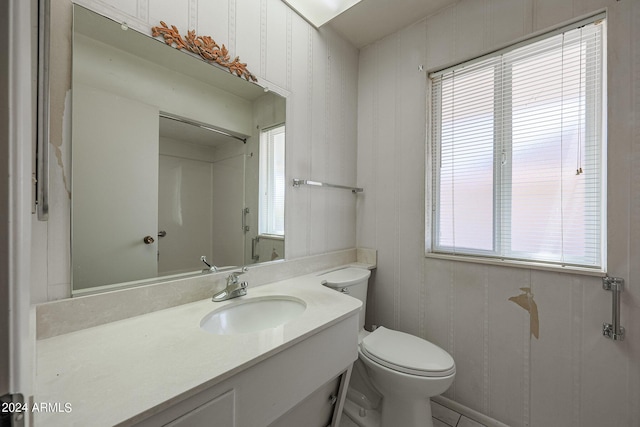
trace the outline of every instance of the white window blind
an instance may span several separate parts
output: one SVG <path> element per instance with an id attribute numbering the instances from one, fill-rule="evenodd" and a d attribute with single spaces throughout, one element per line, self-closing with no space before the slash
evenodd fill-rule
<path id="1" fill-rule="evenodd" d="M 261 135 L 260 148 L 260 173 L 259 186 L 260 190 L 259 205 L 259 234 L 277 235 L 284 236 L 285 164 L 285 126 L 283 125 L 263 131 Z"/>
<path id="2" fill-rule="evenodd" d="M 603 161 L 603 54 L 604 18 L 598 17 L 569 28 L 430 75 L 431 83 L 432 215 L 431 250 L 435 252 L 499 258 L 603 269 L 604 166 Z"/>

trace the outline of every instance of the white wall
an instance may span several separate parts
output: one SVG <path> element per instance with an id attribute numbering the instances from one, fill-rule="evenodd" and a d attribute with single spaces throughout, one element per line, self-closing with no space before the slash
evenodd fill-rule
<path id="1" fill-rule="evenodd" d="M 433 341 L 451 353 L 457 364 L 457 380 L 446 396 L 514 427 L 582 426 L 640 426 L 640 191 L 640 1 L 631 0 L 465 0 L 360 50 L 358 88 L 358 185 L 366 189 L 365 197 L 358 203 L 357 246 L 378 248 L 378 268 L 375 275 L 368 322 L 408 331 Z M 585 276 L 430 259 L 424 257 L 426 73 L 417 72 L 420 64 L 430 71 L 482 54 L 527 35 L 608 7 L 608 139 L 608 215 L 609 275 L 625 277 L 627 287 L 623 295 L 622 325 L 628 327 L 625 342 L 614 342 L 601 336 L 602 323 L 611 321 L 611 294 L 602 290 L 600 279 Z M 521 294 L 520 287 L 531 287 L 539 311 L 540 339 L 530 338 L 528 313 L 507 298 Z"/>
<path id="2" fill-rule="evenodd" d="M 279 0 L 195 0 L 167 1 L 78 0 L 79 3 L 119 21 L 126 21 L 131 27 L 148 31 L 162 19 L 184 31 L 194 28 L 199 34 L 212 36 L 218 43 L 228 46 L 231 56 L 238 55 L 263 84 L 287 93 L 287 174 L 289 182 L 293 177 L 327 181 L 352 186 L 356 180 L 354 165 L 356 161 L 356 118 L 358 51 L 328 28 L 318 32 Z M 50 150 L 52 159 L 50 220 L 46 223 L 33 221 L 33 257 L 42 261 L 34 264 L 32 271 L 32 303 L 68 297 L 70 293 L 69 201 L 70 165 L 69 105 L 70 71 L 71 0 L 52 2 L 52 18 L 51 111 L 52 117 Z M 306 188 L 294 189 L 288 187 L 286 206 L 287 258 L 297 258 L 355 246 L 355 196 L 348 192 Z"/>
<path id="3" fill-rule="evenodd" d="M 163 112 L 184 117 L 233 132 L 249 135 L 252 131 L 252 106 L 251 102 L 225 90 L 168 68 L 162 67 L 152 62 L 77 33 L 74 38 L 73 84 L 80 82 L 120 96 L 140 101 L 157 107 Z"/>
<path id="4" fill-rule="evenodd" d="M 31 177 L 32 151 L 35 134 L 33 127 L 35 93 L 31 73 L 35 67 L 35 58 L 30 48 L 35 40 L 31 25 L 34 9 L 31 2 L 9 0 L 0 5 L 0 20 L 2 41 L 0 45 L 0 222 L 1 235 L 0 252 L 0 314 L 4 323 L 0 328 L 0 393 L 21 393 L 27 396 L 32 392 L 34 341 L 30 322 L 31 316 L 29 304 L 30 294 L 30 284 L 29 264 L 34 262 L 30 252 L 31 231 L 31 191 L 33 187 Z M 29 416 L 24 421 L 29 422 Z"/>

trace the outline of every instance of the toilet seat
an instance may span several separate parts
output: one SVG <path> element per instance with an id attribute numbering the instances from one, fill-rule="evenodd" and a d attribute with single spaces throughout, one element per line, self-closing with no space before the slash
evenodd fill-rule
<path id="1" fill-rule="evenodd" d="M 405 333 L 384 328 L 379 326 L 375 331 L 363 338 L 360 345 L 363 355 L 385 367 L 404 373 L 424 377 L 443 377 L 455 374 L 455 364 L 453 359 L 446 351 L 424 339 Z"/>

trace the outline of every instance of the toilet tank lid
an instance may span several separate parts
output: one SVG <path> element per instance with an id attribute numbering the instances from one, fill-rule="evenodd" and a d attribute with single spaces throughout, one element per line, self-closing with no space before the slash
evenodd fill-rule
<path id="1" fill-rule="evenodd" d="M 384 365 L 393 369 L 424 376 L 447 376 L 455 373 L 455 364 L 453 358 L 444 350 L 432 343 L 416 336 L 382 327 L 378 327 L 375 331 L 368 335 L 362 340 L 361 345 L 363 352 Z"/>
<path id="2" fill-rule="evenodd" d="M 321 281 L 322 284 L 330 287 L 346 287 L 368 280 L 371 274 L 370 270 L 356 267 L 347 267 L 320 275 Z"/>

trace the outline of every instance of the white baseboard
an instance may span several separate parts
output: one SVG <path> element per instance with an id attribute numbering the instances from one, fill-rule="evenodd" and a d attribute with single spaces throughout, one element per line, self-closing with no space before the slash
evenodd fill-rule
<path id="1" fill-rule="evenodd" d="M 433 396 L 431 400 L 456 412 L 464 416 L 480 423 L 488 427 L 509 427 L 509 426 L 481 413 L 469 408 L 443 396 Z"/>

